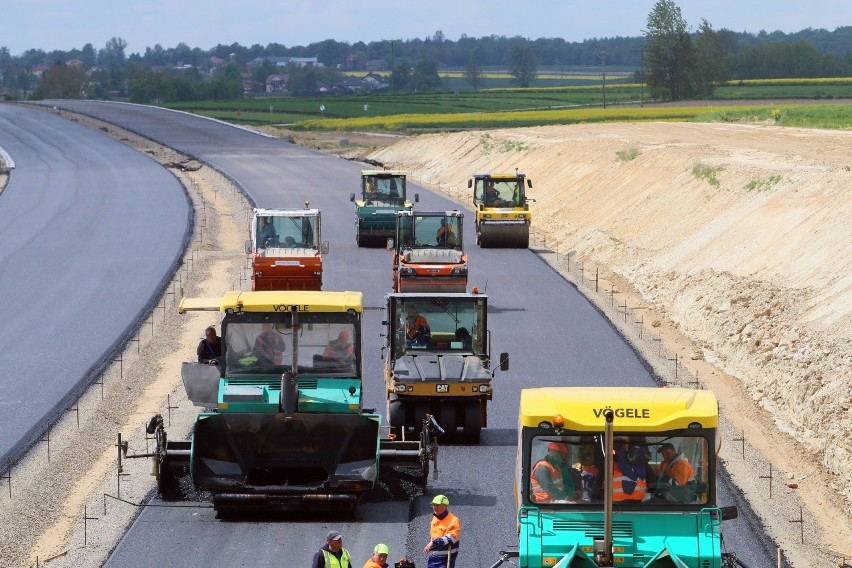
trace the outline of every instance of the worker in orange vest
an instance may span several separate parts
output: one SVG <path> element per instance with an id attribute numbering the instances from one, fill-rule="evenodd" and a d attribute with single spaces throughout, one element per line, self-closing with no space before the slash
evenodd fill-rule
<path id="1" fill-rule="evenodd" d="M 427 568 L 455 568 L 459 544 L 461 528 L 459 518 L 448 511 L 449 499 L 443 495 L 437 495 L 432 499 L 433 515 L 430 525 L 430 541 L 424 548 L 424 554 L 427 554 Z"/>
<path id="2" fill-rule="evenodd" d="M 568 455 L 567 447 L 563 443 L 551 442 L 547 446 L 547 455 L 536 463 L 531 472 L 530 487 L 533 501 L 539 503 L 551 503 L 558 500 L 573 499 L 575 495 L 575 488 L 572 477 L 567 470 L 568 466 L 566 462 Z"/>
<path id="3" fill-rule="evenodd" d="M 695 482 L 693 468 L 684 455 L 676 450 L 673 444 L 666 442 L 659 447 L 658 452 L 663 456 L 663 460 L 655 469 L 658 477 L 657 486 L 657 494 L 672 502 L 691 502 L 694 496 L 691 489 Z"/>
<path id="4" fill-rule="evenodd" d="M 386 563 L 389 553 L 389 549 L 387 545 L 379 543 L 374 548 L 373 554 L 369 560 L 364 564 L 363 568 L 388 568 L 389 566 L 387 562 Z"/>
<path id="5" fill-rule="evenodd" d="M 645 500 L 648 491 L 646 478 L 648 462 L 650 458 L 650 453 L 646 445 L 636 443 L 632 445 L 629 437 L 616 438 L 613 466 L 613 502 L 641 502 Z"/>

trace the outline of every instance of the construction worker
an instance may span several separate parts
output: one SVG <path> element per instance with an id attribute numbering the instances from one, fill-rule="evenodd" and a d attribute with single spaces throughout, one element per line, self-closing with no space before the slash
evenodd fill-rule
<path id="1" fill-rule="evenodd" d="M 386 562 L 389 554 L 389 549 L 387 545 L 379 543 L 375 546 L 371 558 L 364 564 L 363 568 L 388 568 L 388 563 Z"/>
<path id="2" fill-rule="evenodd" d="M 278 243 L 278 235 L 273 224 L 271 216 L 261 216 L 258 228 L 257 236 L 258 246 L 265 247 L 276 246 Z"/>
<path id="3" fill-rule="evenodd" d="M 436 241 L 439 246 L 447 246 L 454 247 L 456 244 L 456 238 L 455 231 L 452 224 L 448 224 L 446 219 L 442 218 L 440 222 L 440 226 L 437 231 L 436 236 Z"/>
<path id="4" fill-rule="evenodd" d="M 261 325 L 262 332 L 256 337 L 252 353 L 256 358 L 256 364 L 261 367 L 269 367 L 282 364 L 282 357 L 285 350 L 285 343 L 280 333 L 277 331 L 272 323 L 264 322 Z"/>
<path id="5" fill-rule="evenodd" d="M 214 365 L 218 365 L 221 357 L 221 348 L 222 346 L 220 337 L 217 335 L 215 327 L 210 326 L 205 329 L 205 338 L 201 340 L 197 348 L 197 358 L 199 363 Z"/>
<path id="6" fill-rule="evenodd" d="M 508 205 L 508 201 L 501 198 L 500 194 L 496 188 L 493 180 L 489 180 L 486 185 L 485 192 L 485 205 L 489 207 L 504 207 Z"/>
<path id="7" fill-rule="evenodd" d="M 338 334 L 337 339 L 331 340 L 328 344 L 323 353 L 323 358 L 330 360 L 348 362 L 355 361 L 354 347 L 350 341 L 350 335 L 348 331 L 344 330 Z"/>
<path id="8" fill-rule="evenodd" d="M 566 462 L 568 454 L 567 448 L 564 444 L 557 442 L 549 442 L 547 446 L 547 452 L 544 458 L 538 461 L 531 472 L 530 487 L 533 501 L 540 503 L 551 503 L 558 500 L 573 499 L 575 495 L 575 487 Z"/>
<path id="9" fill-rule="evenodd" d="M 459 518 L 448 511 L 449 499 L 443 495 L 437 495 L 432 499 L 433 515 L 430 525 L 430 540 L 424 548 L 424 554 L 427 554 L 427 568 L 456 568 L 461 528 Z"/>
<path id="10" fill-rule="evenodd" d="M 405 331 L 406 335 L 406 342 L 407 346 L 418 345 L 427 345 L 431 338 L 431 331 L 428 323 L 426 319 L 418 313 L 416 307 L 409 305 L 406 309 Z"/>
<path id="11" fill-rule="evenodd" d="M 663 443 L 657 451 L 664 457 L 655 470 L 658 476 L 656 490 L 657 494 L 672 502 L 690 502 L 693 497 L 688 489 L 695 482 L 693 469 L 684 455 L 676 450 L 672 443 Z"/>
<path id="12" fill-rule="evenodd" d="M 632 445 L 629 437 L 616 438 L 613 466 L 613 502 L 630 502 L 641 503 L 647 496 L 647 483 L 646 478 L 648 461 L 650 456 L 647 446 L 638 444 Z"/>
<path id="13" fill-rule="evenodd" d="M 328 532 L 326 538 L 327 544 L 318 550 L 314 555 L 311 568 L 352 568 L 351 561 L 351 555 L 343 546 L 343 536 L 337 531 L 332 530 Z"/>

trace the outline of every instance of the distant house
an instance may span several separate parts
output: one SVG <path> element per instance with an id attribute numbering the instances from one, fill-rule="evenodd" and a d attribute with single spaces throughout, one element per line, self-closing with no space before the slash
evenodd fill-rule
<path id="1" fill-rule="evenodd" d="M 317 57 L 294 57 L 289 60 L 299 67 L 323 67 L 323 64 L 319 62 Z"/>
<path id="2" fill-rule="evenodd" d="M 250 80 L 242 80 L 243 90 L 244 94 L 254 94 L 263 92 L 265 87 L 264 83 L 262 83 Z"/>
<path id="3" fill-rule="evenodd" d="M 78 59 L 72 59 L 68 61 L 67 60 L 66 65 L 68 67 L 82 67 L 84 64 L 82 60 Z"/>
<path id="4" fill-rule="evenodd" d="M 271 74 L 264 80 L 264 91 L 267 93 L 282 92 L 286 91 L 289 78 L 288 74 Z"/>
<path id="5" fill-rule="evenodd" d="M 337 85 L 338 91 L 343 93 L 352 94 L 359 94 L 365 90 L 365 86 L 362 78 L 349 76 L 342 79 Z"/>
<path id="6" fill-rule="evenodd" d="M 278 67 L 286 67 L 290 62 L 300 67 L 305 67 L 309 66 L 314 67 L 323 67 L 323 64 L 318 61 L 317 57 L 304 58 L 294 57 L 284 57 L 267 56 L 263 57 L 258 57 L 246 63 L 248 67 L 260 67 L 266 61 Z"/>
<path id="7" fill-rule="evenodd" d="M 225 60 L 217 56 L 211 56 L 208 60 L 209 63 L 214 67 L 219 67 L 225 64 L 226 62 Z"/>
<path id="8" fill-rule="evenodd" d="M 362 80 L 364 84 L 368 86 L 371 91 L 375 91 L 384 90 L 388 89 L 390 85 L 387 79 L 380 75 L 372 73 L 368 73 Z"/>

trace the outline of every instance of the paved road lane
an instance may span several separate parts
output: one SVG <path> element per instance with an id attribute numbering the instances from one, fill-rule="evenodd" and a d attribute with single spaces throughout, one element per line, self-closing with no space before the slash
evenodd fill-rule
<path id="1" fill-rule="evenodd" d="M 6 303 L 0 321 L 0 449 L 0 470 L 42 435 L 45 426 L 65 411 L 97 372 L 112 360 L 111 351 L 127 339 L 135 322 L 148 310 L 153 298 L 166 283 L 183 250 L 192 212 L 181 186 L 174 177 L 149 158 L 101 134 L 46 112 L 0 103 L 0 144 L 17 163 L 6 189 L 0 197 L 0 295 Z"/>

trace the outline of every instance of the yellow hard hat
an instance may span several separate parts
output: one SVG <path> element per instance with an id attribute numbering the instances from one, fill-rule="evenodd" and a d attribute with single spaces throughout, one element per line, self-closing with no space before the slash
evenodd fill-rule
<path id="1" fill-rule="evenodd" d="M 383 554 L 387 555 L 388 553 L 389 555 L 389 549 L 387 545 L 381 543 L 376 545 L 374 549 L 374 553 Z"/>
<path id="2" fill-rule="evenodd" d="M 447 497 L 444 495 L 436 495 L 431 502 L 431 504 L 436 505 L 449 505 L 449 501 Z"/>

